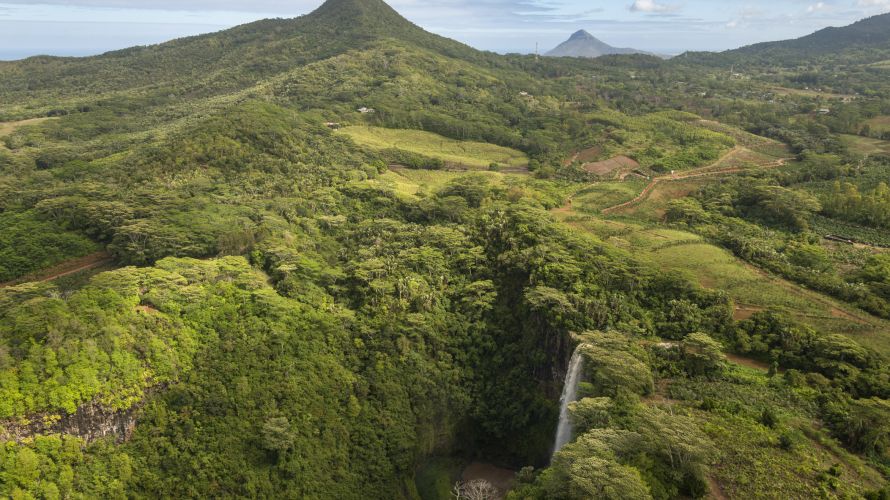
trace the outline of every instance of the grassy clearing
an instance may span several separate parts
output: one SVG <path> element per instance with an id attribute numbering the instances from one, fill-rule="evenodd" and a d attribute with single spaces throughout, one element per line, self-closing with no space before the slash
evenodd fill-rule
<path id="1" fill-rule="evenodd" d="M 624 182 L 602 182 L 589 185 L 582 190 L 576 193 L 573 197 L 573 202 L 577 208 L 587 213 L 599 213 L 602 209 L 620 204 L 631 200 L 641 193 L 649 181 L 641 179 Z"/>
<path id="2" fill-rule="evenodd" d="M 14 132 L 19 128 L 31 125 L 36 125 L 49 120 L 53 120 L 58 118 L 51 118 L 46 117 L 42 118 L 35 118 L 11 122 L 0 122 L 0 139 L 12 134 Z M 8 149 L 3 141 L 0 141 L 0 149 Z"/>
<path id="3" fill-rule="evenodd" d="M 858 136 L 842 134 L 840 137 L 853 152 L 865 155 L 880 154 L 890 154 L 890 142 L 881 140 Z"/>
<path id="4" fill-rule="evenodd" d="M 0 137 L 4 137 L 11 134 L 16 130 L 21 127 L 38 124 L 56 118 L 35 118 L 12 122 L 0 122 Z"/>
<path id="5" fill-rule="evenodd" d="M 790 151 L 786 145 L 780 142 L 764 137 L 752 134 L 737 128 L 716 121 L 708 120 L 700 120 L 698 123 L 705 128 L 728 135 L 734 139 L 738 145 L 742 146 L 750 151 L 771 157 L 766 161 L 770 161 L 777 157 L 785 157 L 790 155 Z"/>
<path id="6" fill-rule="evenodd" d="M 872 132 L 884 133 L 890 131 L 890 116 L 884 115 L 870 119 L 865 122 L 871 128 Z"/>
<path id="7" fill-rule="evenodd" d="M 623 209 L 614 213 L 633 217 L 647 221 L 656 222 L 662 220 L 667 210 L 669 203 L 674 200 L 685 197 L 702 186 L 708 181 L 700 180 L 695 180 L 664 182 L 659 183 L 652 191 L 646 199 L 632 206 Z"/>
<path id="8" fill-rule="evenodd" d="M 400 169 L 396 170 L 390 170 L 382 174 L 378 178 L 369 182 L 388 187 L 400 194 L 411 197 L 417 196 L 421 194 L 429 194 L 439 190 L 452 181 L 468 174 L 463 172 L 427 170 Z M 492 184 L 497 185 L 502 184 L 507 177 L 511 175 L 496 172 L 480 171 L 472 174 L 486 176 Z"/>
<path id="9" fill-rule="evenodd" d="M 486 143 L 453 140 L 436 134 L 421 131 L 360 126 L 343 127 L 339 132 L 347 135 L 359 144 L 377 149 L 385 149 L 394 148 L 441 159 L 447 163 L 460 167 L 484 169 L 493 163 L 511 167 L 522 167 L 528 165 L 528 157 L 523 153 L 513 149 Z"/>
<path id="10" fill-rule="evenodd" d="M 828 99 L 853 99 L 857 96 L 846 94 L 839 94 L 809 89 L 799 89 L 775 86 L 770 88 L 772 91 L 781 96 L 794 95 L 819 98 Z"/>

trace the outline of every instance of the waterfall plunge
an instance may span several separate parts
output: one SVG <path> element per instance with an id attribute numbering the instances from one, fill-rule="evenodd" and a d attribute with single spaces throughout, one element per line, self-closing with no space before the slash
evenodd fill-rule
<path id="1" fill-rule="evenodd" d="M 569 418 L 568 405 L 572 402 L 576 401 L 578 387 L 580 380 L 582 364 L 582 358 L 580 350 L 581 346 L 577 347 L 571 358 L 565 380 L 562 394 L 560 400 L 560 409 L 559 422 L 555 440 L 553 453 L 559 452 L 561 448 L 571 440 L 573 429 Z"/>

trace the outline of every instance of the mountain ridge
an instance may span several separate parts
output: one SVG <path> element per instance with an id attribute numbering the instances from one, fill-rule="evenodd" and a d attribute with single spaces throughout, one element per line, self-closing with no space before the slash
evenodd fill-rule
<path id="1" fill-rule="evenodd" d="M 410 22 L 381 0 L 328 0 L 312 12 L 295 18 L 264 19 L 217 32 L 182 38 L 154 45 L 132 47 L 81 58 L 39 56 L 18 61 L 0 62 L 0 97 L 8 97 L 52 89 L 72 88 L 75 95 L 82 87 L 91 86 L 98 92 L 162 85 L 191 85 L 196 81 L 203 81 L 206 92 L 224 92 L 245 88 L 263 79 L 315 61 L 321 60 L 353 50 L 361 50 L 380 40 L 397 39 L 445 56 L 475 61 L 485 60 L 488 54 L 461 43 L 429 32 Z"/>
<path id="2" fill-rule="evenodd" d="M 799 38 L 758 43 L 718 53 L 704 52 L 688 52 L 684 57 L 704 64 L 744 64 L 797 66 L 803 61 L 810 62 L 815 60 L 834 61 L 845 64 L 874 62 L 890 58 L 890 12 L 866 18 L 842 27 L 828 27 Z"/>

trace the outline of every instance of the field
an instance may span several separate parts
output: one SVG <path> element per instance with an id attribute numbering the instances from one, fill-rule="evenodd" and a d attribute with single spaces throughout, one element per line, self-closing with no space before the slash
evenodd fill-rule
<path id="1" fill-rule="evenodd" d="M 369 182 L 376 184 L 390 187 L 398 193 L 412 197 L 422 194 L 430 194 L 440 189 L 455 179 L 468 174 L 464 172 L 407 169 L 401 168 L 394 168 L 382 174 L 377 179 Z M 473 174 L 485 176 L 494 185 L 502 183 L 510 175 L 497 172 L 481 171 Z"/>
<path id="2" fill-rule="evenodd" d="M 890 142 L 886 141 L 858 136 L 852 135 L 841 135 L 841 137 L 850 150 L 856 153 L 865 155 L 882 154 L 890 154 Z"/>
<path id="3" fill-rule="evenodd" d="M 31 125 L 35 125 L 53 118 L 34 118 L 25 120 L 12 122 L 0 122 L 0 137 L 4 137 L 12 133 L 17 129 L 21 127 Z"/>
<path id="4" fill-rule="evenodd" d="M 528 159 L 525 154 L 517 150 L 486 143 L 453 140 L 436 134 L 415 130 L 389 129 L 377 127 L 352 126 L 343 128 L 339 132 L 352 138 L 358 144 L 377 149 L 387 149 L 394 148 L 441 159 L 452 167 L 482 169 L 488 168 L 492 163 L 515 168 L 528 166 Z"/>
<path id="5" fill-rule="evenodd" d="M 0 139 L 9 135 L 16 131 L 17 129 L 25 126 L 34 125 L 53 119 L 54 118 L 33 118 L 25 120 L 10 122 L 0 122 Z M 6 149 L 6 145 L 0 140 L 0 149 Z"/>
<path id="6" fill-rule="evenodd" d="M 855 99 L 857 96 L 846 94 L 839 94 L 811 89 L 799 89 L 775 86 L 771 88 L 772 91 L 781 96 L 793 95 L 827 99 Z"/>
<path id="7" fill-rule="evenodd" d="M 644 188 L 648 184 L 648 180 L 635 180 L 627 182 L 599 182 L 585 187 L 573 196 L 573 201 L 576 210 L 580 210 L 586 213 L 598 213 L 603 209 L 629 201 L 636 197 Z"/>
<path id="8" fill-rule="evenodd" d="M 684 197 L 697 190 L 708 181 L 699 179 L 697 180 L 690 180 L 670 182 L 660 182 L 645 199 L 633 205 L 614 212 L 615 215 L 630 216 L 643 220 L 654 222 L 662 220 L 668 207 L 669 202 Z"/>
<path id="9" fill-rule="evenodd" d="M 872 132 L 884 133 L 890 131 L 890 116 L 884 115 L 870 119 L 865 122 L 870 127 Z"/>
<path id="10" fill-rule="evenodd" d="M 710 120 L 701 120 L 697 123 L 705 128 L 728 135 L 734 139 L 738 144 L 755 152 L 774 157 L 786 157 L 791 153 L 786 145 L 775 140 L 755 135 L 731 126 L 718 122 Z"/>
<path id="11" fill-rule="evenodd" d="M 640 167 L 639 163 L 626 156 L 620 155 L 609 159 L 597 162 L 583 164 L 583 168 L 588 172 L 600 176 L 613 176 L 617 175 L 623 177 L 628 173 Z"/>
<path id="12" fill-rule="evenodd" d="M 685 379 L 666 380 L 665 397 L 676 411 L 687 412 L 714 442 L 721 443 L 721 454 L 712 468 L 712 498 L 818 498 L 827 487 L 840 498 L 860 496 L 862 492 L 860 484 L 876 489 L 882 482 L 880 475 L 863 460 L 841 448 L 813 422 L 812 410 L 803 392 L 787 389 L 777 394 L 770 389 L 771 379 L 762 369 L 736 366 L 725 380 L 708 382 Z M 781 424 L 772 428 L 759 422 L 761 410 L 766 407 L 774 408 L 781 416 Z M 842 479 L 842 485 L 828 486 L 832 476 L 825 472 L 836 466 L 835 474 Z M 791 438 L 792 445 L 783 447 L 778 445 L 783 436 Z M 708 400 L 713 409 L 702 409 L 700 402 Z"/>
<path id="13" fill-rule="evenodd" d="M 681 272 L 696 280 L 705 288 L 724 290 L 735 300 L 737 318 L 742 319 L 757 311 L 772 308 L 786 311 L 799 320 L 824 333 L 842 333 L 885 354 L 890 354 L 890 338 L 883 334 L 890 330 L 890 326 L 886 322 L 800 286 L 769 274 L 745 263 L 726 250 L 706 242 L 699 236 L 689 232 L 667 229 L 628 219 L 612 220 L 581 214 L 590 212 L 582 198 L 575 197 L 573 210 L 556 211 L 556 216 L 574 228 L 583 230 L 602 240 L 626 250 L 635 256 L 655 263 L 661 269 Z"/>

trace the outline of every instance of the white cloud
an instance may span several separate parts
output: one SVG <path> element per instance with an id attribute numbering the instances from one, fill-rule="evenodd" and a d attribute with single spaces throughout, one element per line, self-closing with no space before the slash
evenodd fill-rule
<path id="1" fill-rule="evenodd" d="M 659 13 L 663 13 L 676 11 L 679 7 L 675 5 L 663 4 L 653 0 L 635 0 L 633 4 L 629 7 L 632 12 Z"/>
<path id="2" fill-rule="evenodd" d="M 819 2 L 810 5 L 806 8 L 807 13 L 812 13 L 823 12 L 831 9 L 831 7 L 824 2 Z M 867 0 L 870 1 L 876 1 L 874 0 Z"/>

